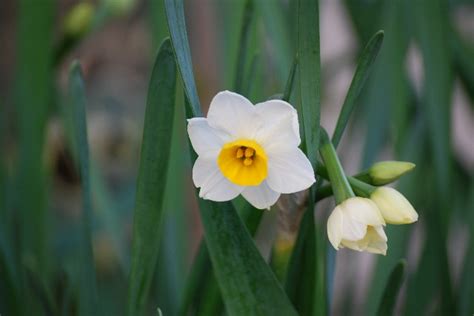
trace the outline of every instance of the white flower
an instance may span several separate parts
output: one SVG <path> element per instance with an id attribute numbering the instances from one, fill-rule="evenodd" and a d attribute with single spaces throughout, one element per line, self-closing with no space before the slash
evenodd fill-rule
<path id="1" fill-rule="evenodd" d="M 380 211 L 386 222 L 390 224 L 409 224 L 414 222 L 418 220 L 418 214 L 408 200 L 400 193 L 396 190 L 392 188 L 388 187 L 379 187 L 370 195 L 370 199 L 376 204 Z"/>
<path id="2" fill-rule="evenodd" d="M 254 105 L 243 96 L 229 91 L 217 93 L 211 102 L 207 118 L 193 118 L 188 120 L 188 133 L 193 147 L 198 156 L 193 168 L 193 181 L 196 187 L 200 188 L 199 197 L 215 201 L 229 201 L 240 194 L 255 207 L 261 209 L 268 208 L 276 202 L 281 193 L 293 193 L 309 188 L 315 181 L 314 172 L 308 159 L 298 147 L 300 143 L 299 127 L 296 110 L 289 103 L 279 100 L 272 100 Z"/>
<path id="3" fill-rule="evenodd" d="M 346 247 L 355 250 L 368 252 L 385 255 L 387 248 L 387 238 L 383 229 L 385 222 L 376 205 L 370 199 L 358 197 L 354 197 L 346 200 L 337 206 L 330 215 L 327 224 L 327 231 L 329 240 L 335 249 Z"/>

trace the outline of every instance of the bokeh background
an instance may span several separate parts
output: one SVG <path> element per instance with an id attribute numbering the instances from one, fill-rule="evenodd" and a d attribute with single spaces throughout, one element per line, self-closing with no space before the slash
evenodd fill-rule
<path id="1" fill-rule="evenodd" d="M 123 315 L 125 310 L 130 254 L 134 201 L 147 89 L 155 51 L 168 32 L 162 0 L 110 0 L 92 1 L 92 27 L 86 32 L 70 30 L 71 11 L 82 1 L 70 0 L 1 0 L 0 5 L 0 278 L 0 314 L 16 316 L 17 304 L 34 304 L 39 315 L 75 315 L 75 290 L 71 282 L 78 241 L 81 200 L 79 177 L 67 139 L 64 96 L 69 65 L 73 59 L 79 59 L 83 67 L 87 98 L 87 113 L 94 209 L 93 246 L 101 302 L 105 315 Z M 410 200 L 421 215 L 415 225 L 388 228 L 389 248 L 386 258 L 342 249 L 337 255 L 331 310 L 332 315 L 370 315 L 374 313 L 389 273 L 399 258 L 407 258 L 408 272 L 397 305 L 397 313 L 409 315 L 473 315 L 474 307 L 474 2 L 466 0 L 434 1 L 349 0 L 343 1 L 320 0 L 320 17 L 322 76 L 322 125 L 332 133 L 353 74 L 359 52 L 378 29 L 385 29 L 385 39 L 374 70 L 359 99 L 357 108 L 338 150 L 346 172 L 353 174 L 379 160 L 397 159 L 416 162 L 417 168 L 396 185 Z M 151 296 L 165 315 L 176 315 L 187 274 L 202 233 L 192 184 L 182 105 L 177 111 L 166 198 L 166 208 L 162 244 Z M 233 88 L 244 0 L 186 0 L 185 9 L 195 75 L 202 104 L 207 107 L 212 97 L 219 91 Z M 296 47 L 296 0 L 254 0 L 255 13 L 250 21 L 251 37 L 248 45 L 246 94 L 255 103 L 283 91 Z M 265 257 L 271 260 L 274 244 L 291 248 L 296 237 L 300 213 L 288 210 L 289 197 L 284 197 L 272 212 L 266 212 L 256 236 L 257 243 Z M 334 203 L 329 199 L 316 207 L 317 221 L 324 223 Z M 21 302 L 14 297 L 11 289 L 18 286 L 27 289 Z M 178 103 L 183 103 L 183 95 L 177 95 Z"/>

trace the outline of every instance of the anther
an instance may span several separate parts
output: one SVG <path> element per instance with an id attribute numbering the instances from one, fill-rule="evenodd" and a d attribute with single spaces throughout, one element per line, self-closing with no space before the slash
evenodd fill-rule
<path id="1" fill-rule="evenodd" d="M 244 156 L 244 150 L 242 148 L 238 148 L 237 152 L 236 153 L 236 158 L 240 159 L 241 158 Z"/>
<path id="2" fill-rule="evenodd" d="M 253 156 L 255 151 L 253 151 L 255 150 L 249 147 L 248 146 L 245 150 L 245 157 L 248 158 Z"/>
<path id="3" fill-rule="evenodd" d="M 244 159 L 243 163 L 245 166 L 249 166 L 253 163 L 253 159 L 249 158 L 245 158 L 245 161 Z"/>

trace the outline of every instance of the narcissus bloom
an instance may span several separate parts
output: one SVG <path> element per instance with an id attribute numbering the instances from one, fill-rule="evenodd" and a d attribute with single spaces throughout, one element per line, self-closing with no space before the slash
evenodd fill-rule
<path id="1" fill-rule="evenodd" d="M 207 118 L 193 118 L 188 120 L 188 133 L 193 147 L 198 156 L 193 168 L 193 182 L 200 190 L 199 194 L 201 198 L 217 201 L 229 201 L 240 194 L 255 207 L 261 209 L 268 208 L 276 202 L 281 193 L 292 193 L 308 189 L 315 181 L 314 172 L 308 159 L 298 147 L 300 143 L 299 127 L 296 110 L 289 103 L 279 100 L 271 100 L 254 105 L 243 96 L 229 91 L 217 93 L 211 102 Z"/>
<path id="2" fill-rule="evenodd" d="M 383 229 L 385 222 L 377 206 L 370 199 L 359 197 L 353 197 L 344 201 L 335 208 L 329 217 L 327 224 L 327 231 L 329 240 L 335 249 L 346 247 L 359 251 L 365 251 L 373 253 L 385 255 L 387 250 L 387 237 Z"/>
<path id="3" fill-rule="evenodd" d="M 386 222 L 390 224 L 409 224 L 414 222 L 418 220 L 418 214 L 410 203 L 401 193 L 394 189 L 389 187 L 379 187 L 370 195 L 370 199 L 376 204 L 380 211 Z"/>

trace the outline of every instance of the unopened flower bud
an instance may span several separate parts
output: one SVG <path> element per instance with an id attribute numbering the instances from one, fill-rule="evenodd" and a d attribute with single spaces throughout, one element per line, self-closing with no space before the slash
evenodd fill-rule
<path id="1" fill-rule="evenodd" d="M 328 239 L 336 250 L 344 247 L 359 251 L 366 251 L 372 253 L 385 255 L 387 250 L 387 237 L 383 228 L 385 222 L 376 204 L 369 199 L 360 197 L 353 197 L 344 201 L 336 207 L 328 218 L 327 227 Z"/>
<path id="2" fill-rule="evenodd" d="M 380 211 L 386 222 L 390 224 L 409 224 L 414 222 L 418 220 L 418 214 L 410 203 L 401 193 L 394 189 L 389 187 L 380 187 L 375 189 L 370 196 L 370 199 L 376 204 Z"/>
<path id="3" fill-rule="evenodd" d="M 390 183 L 398 180 L 401 176 L 415 168 L 415 164 L 410 162 L 398 161 L 384 161 L 373 164 L 369 169 L 368 173 L 371 179 L 372 184 L 377 185 L 382 185 Z"/>
<path id="4" fill-rule="evenodd" d="M 64 21 L 64 33 L 70 36 L 77 37 L 82 35 L 88 32 L 91 26 L 94 13 L 94 7 L 92 3 L 86 2 L 81 2 L 72 8 L 67 15 Z"/>

